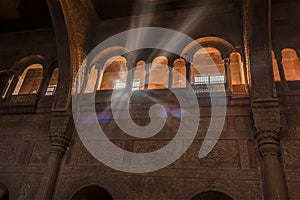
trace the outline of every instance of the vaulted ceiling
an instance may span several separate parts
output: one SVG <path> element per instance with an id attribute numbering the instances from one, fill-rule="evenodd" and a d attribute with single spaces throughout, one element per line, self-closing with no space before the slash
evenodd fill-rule
<path id="1" fill-rule="evenodd" d="M 18 31 L 23 31 L 40 28 L 48 27 L 52 27 L 51 18 L 48 9 L 47 5 L 46 0 L 1 0 L 0 3 L 0 33 L 6 33 Z"/>
<path id="2" fill-rule="evenodd" d="M 226 9 L 226 4 L 234 4 L 237 9 L 239 8 L 242 1 L 240 0 L 91 0 L 93 3 L 98 13 L 100 18 L 104 20 L 109 19 L 125 17 L 147 13 L 191 8 L 197 6 L 203 6 L 211 4 L 215 4 L 224 5 L 224 9 Z M 0 34 L 34 29 L 40 28 L 51 27 L 52 25 L 51 19 L 47 5 L 46 0 L 0 0 Z M 298 11 L 300 10 L 300 2 L 297 0 L 271 0 L 274 6 L 272 18 L 276 21 L 290 21 L 292 17 L 296 22 L 300 21 L 300 15 Z"/>

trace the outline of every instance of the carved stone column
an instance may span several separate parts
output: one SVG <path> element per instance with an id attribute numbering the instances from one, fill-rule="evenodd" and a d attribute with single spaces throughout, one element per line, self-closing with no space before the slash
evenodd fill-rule
<path id="1" fill-rule="evenodd" d="M 280 145 L 279 147 L 281 129 L 280 116 L 280 110 L 278 106 L 278 101 L 274 100 L 270 101 L 252 101 L 252 109 L 255 127 L 256 131 L 255 138 L 257 142 L 259 152 L 261 156 L 262 160 L 262 180 L 264 188 L 264 195 L 265 199 L 288 199 L 288 195 L 285 178 L 284 171 L 282 166 L 280 150 Z"/>
<path id="2" fill-rule="evenodd" d="M 287 190 L 285 183 L 285 179 L 281 162 L 280 161 L 280 155 L 279 140 L 280 132 L 279 128 L 274 130 L 257 130 L 255 138 L 257 139 L 259 151 L 263 161 L 264 184 L 265 190 L 265 199 L 288 199 Z"/>
<path id="3" fill-rule="evenodd" d="M 262 160 L 262 180 L 264 187 L 264 195 L 265 199 L 288 199 L 288 195 L 284 173 L 280 157 L 279 137 L 281 126 L 280 111 L 279 102 L 276 93 L 272 63 L 271 15 L 271 0 L 243 0 L 244 32 L 245 35 L 244 42 L 246 52 L 246 58 L 249 58 L 251 78 L 251 102 L 253 118 L 256 133 L 255 137 L 258 143 L 258 147 Z"/>
<path id="4" fill-rule="evenodd" d="M 46 170 L 43 177 L 37 194 L 36 199 L 41 200 L 48 200 L 53 198 L 53 196 L 62 160 L 65 154 L 72 136 L 72 129 L 68 128 L 69 121 L 67 116 L 59 116 L 61 117 L 54 116 L 51 122 L 49 131 L 50 143 L 49 156 L 47 165 Z"/>

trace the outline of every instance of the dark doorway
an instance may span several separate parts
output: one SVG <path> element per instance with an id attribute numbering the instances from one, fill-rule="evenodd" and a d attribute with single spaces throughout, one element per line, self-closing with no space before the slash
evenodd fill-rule
<path id="1" fill-rule="evenodd" d="M 4 184 L 0 182 L 0 200 L 9 200 L 9 193 L 7 188 Z"/>
<path id="2" fill-rule="evenodd" d="M 192 198 L 191 200 L 233 200 L 232 198 L 225 194 L 221 192 L 215 191 L 206 191 L 208 192 L 204 192 L 197 195 Z"/>
<path id="3" fill-rule="evenodd" d="M 88 186 L 78 191 L 72 198 L 72 200 L 113 200 L 113 199 L 110 193 L 105 189 L 101 187 L 97 186 Z"/>

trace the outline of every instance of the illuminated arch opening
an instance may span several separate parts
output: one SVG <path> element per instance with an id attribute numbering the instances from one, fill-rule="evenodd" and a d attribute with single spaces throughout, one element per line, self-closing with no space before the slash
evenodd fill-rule
<path id="1" fill-rule="evenodd" d="M 300 80 L 300 63 L 299 59 L 295 50 L 288 48 L 281 50 L 282 56 L 282 65 L 284 70 L 285 76 L 287 81 L 293 81 Z"/>
<path id="2" fill-rule="evenodd" d="M 80 190 L 73 196 L 71 200 L 111 200 L 113 199 L 111 195 L 105 188 L 94 185 L 95 186 L 89 186 L 84 188 Z"/>
<path id="3" fill-rule="evenodd" d="M 58 82 L 59 68 L 55 68 L 52 73 L 52 75 L 46 91 L 45 95 L 48 96 L 54 95 L 57 87 Z"/>
<path id="4" fill-rule="evenodd" d="M 164 89 L 168 88 L 169 78 L 169 77 L 168 58 L 164 56 L 157 56 L 152 62 L 151 67 L 149 72 L 148 89 L 152 90 L 153 89 Z"/>
<path id="5" fill-rule="evenodd" d="M 43 66 L 40 64 L 32 64 L 25 69 L 20 77 L 19 77 L 17 85 L 13 93 L 13 95 L 26 94 L 37 94 L 40 87 L 41 82 L 43 77 Z"/>
<path id="6" fill-rule="evenodd" d="M 177 71 L 179 73 L 173 73 L 172 82 L 172 87 L 175 88 L 185 88 L 186 86 L 186 63 L 184 59 L 180 58 L 178 59 L 176 59 L 173 64 L 173 71 Z M 180 73 L 181 75 L 181 76 L 179 75 Z"/>
<path id="7" fill-rule="evenodd" d="M 126 82 L 128 70 L 127 71 L 126 60 L 123 56 L 114 56 L 107 60 L 104 65 L 104 69 L 102 73 L 103 73 L 101 82 L 100 90 L 122 89 L 126 87 Z"/>
<path id="8" fill-rule="evenodd" d="M 244 68 L 244 65 L 241 59 L 241 57 L 240 53 L 236 52 L 232 52 L 230 56 L 230 62 L 229 71 L 231 84 L 234 85 L 246 84 Z"/>
<path id="9" fill-rule="evenodd" d="M 221 54 L 219 50 L 212 47 L 206 47 L 201 49 L 200 49 L 196 52 L 195 53 L 193 57 L 193 61 L 191 65 L 190 80 L 191 84 L 197 86 L 201 88 L 201 90 L 206 91 L 210 90 L 213 91 L 224 91 L 225 89 L 225 75 L 224 62 L 222 58 Z"/>
<path id="10" fill-rule="evenodd" d="M 232 200 L 234 199 L 229 196 L 221 192 L 217 191 L 206 191 L 208 192 L 204 192 L 197 195 L 191 198 L 191 200 Z"/>
<path id="11" fill-rule="evenodd" d="M 145 70 L 146 65 L 145 61 L 141 61 L 143 60 L 139 61 L 136 65 L 136 68 L 134 73 L 134 77 L 132 86 L 132 90 L 143 90 L 145 87 L 145 82 L 146 72 L 146 68 Z"/>

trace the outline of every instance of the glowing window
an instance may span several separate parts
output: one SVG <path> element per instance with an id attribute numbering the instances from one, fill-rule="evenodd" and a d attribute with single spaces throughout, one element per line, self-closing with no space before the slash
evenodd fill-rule
<path id="1" fill-rule="evenodd" d="M 54 95 L 57 87 L 58 82 L 58 78 L 59 70 L 57 67 L 53 72 L 48 86 L 46 91 L 45 95 L 48 96 Z"/>
<path id="2" fill-rule="evenodd" d="M 200 83 L 205 81 L 206 78 L 202 78 L 201 82 L 199 78 L 195 78 L 198 77 L 221 76 L 225 76 L 224 63 L 222 59 L 221 54 L 217 49 L 209 47 L 206 48 L 203 48 L 199 50 L 194 54 L 193 61 L 191 68 L 190 78 L 191 84 L 200 84 Z"/>
<path id="3" fill-rule="evenodd" d="M 194 79 L 194 84 L 209 84 L 209 77 L 207 77 L 195 76 Z"/>
<path id="4" fill-rule="evenodd" d="M 126 87 L 126 82 L 122 82 L 116 81 L 115 84 L 114 89 L 121 89 Z"/>
<path id="5" fill-rule="evenodd" d="M 143 61 L 139 61 L 136 66 L 132 88 L 132 90 L 142 90 L 144 89 L 146 73 L 145 67 L 146 63 Z"/>
<path id="6" fill-rule="evenodd" d="M 165 56 L 161 56 L 157 57 L 153 60 L 149 74 L 148 89 L 164 89 L 168 88 L 169 75 L 168 60 Z"/>
<path id="7" fill-rule="evenodd" d="M 209 80 L 210 84 L 221 84 L 225 83 L 225 79 L 223 75 L 220 75 L 216 76 L 210 76 L 210 82 Z"/>
<path id="8" fill-rule="evenodd" d="M 120 56 L 115 56 L 117 57 L 113 57 L 106 61 L 106 63 L 104 65 L 104 70 L 101 83 L 100 90 L 111 90 L 115 88 L 119 89 L 124 88 L 126 88 L 122 86 L 126 85 L 127 73 L 126 59 L 124 57 Z"/>
<path id="9" fill-rule="evenodd" d="M 174 61 L 173 68 L 172 86 L 174 88 L 185 88 L 186 86 L 186 63 L 184 59 L 177 59 Z M 176 70 L 176 74 L 175 72 Z"/>
<path id="10" fill-rule="evenodd" d="M 300 80 L 300 63 L 299 59 L 295 50 L 287 48 L 282 50 L 282 63 L 285 75 L 287 81 L 293 81 Z"/>
<path id="11" fill-rule="evenodd" d="M 140 88 L 140 83 L 142 83 L 138 80 L 134 80 L 136 81 L 133 81 L 132 90 L 139 90 Z"/>
<path id="12" fill-rule="evenodd" d="M 37 94 L 42 80 L 43 74 L 43 69 L 42 65 L 38 64 L 33 64 L 26 68 L 22 74 L 19 78 L 17 85 L 13 93 L 13 95 L 24 94 Z"/>
<path id="13" fill-rule="evenodd" d="M 237 52 L 233 52 L 230 56 L 230 66 L 228 67 L 228 71 L 231 83 L 233 85 L 245 84 L 246 82 L 245 80 L 244 65 L 241 59 L 241 55 Z"/>

